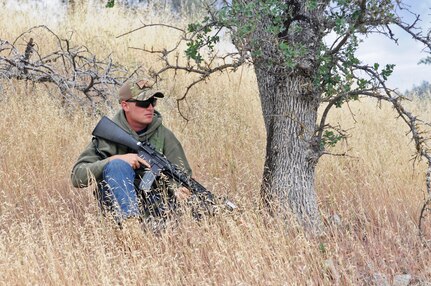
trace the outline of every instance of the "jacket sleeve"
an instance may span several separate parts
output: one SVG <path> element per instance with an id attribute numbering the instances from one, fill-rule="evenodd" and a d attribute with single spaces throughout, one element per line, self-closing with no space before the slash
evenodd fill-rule
<path id="1" fill-rule="evenodd" d="M 103 169 L 108 162 L 110 157 L 113 153 L 112 151 L 114 146 L 113 146 L 104 140 L 100 139 L 93 138 L 92 142 L 91 142 L 79 157 L 72 170 L 71 176 L 71 180 L 74 187 L 82 188 L 88 186 L 91 181 L 91 178 L 94 177 L 96 181 L 100 181 L 102 177 Z"/>
<path id="2" fill-rule="evenodd" d="M 176 165 L 190 176 L 192 176 L 192 170 L 187 160 L 185 153 L 181 144 L 174 134 L 167 128 L 165 128 L 165 141 L 163 153 L 169 161 Z"/>

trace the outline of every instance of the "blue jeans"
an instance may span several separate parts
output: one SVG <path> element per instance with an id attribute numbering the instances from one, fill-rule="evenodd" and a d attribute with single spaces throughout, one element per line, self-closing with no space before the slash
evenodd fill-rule
<path id="1" fill-rule="evenodd" d="M 130 217 L 139 217 L 140 213 L 138 203 L 138 199 L 134 184 L 135 176 L 135 172 L 131 166 L 126 162 L 120 159 L 116 159 L 109 162 L 103 169 L 103 180 L 99 189 L 99 202 L 102 208 L 111 211 L 116 221 L 121 224 L 122 221 Z"/>

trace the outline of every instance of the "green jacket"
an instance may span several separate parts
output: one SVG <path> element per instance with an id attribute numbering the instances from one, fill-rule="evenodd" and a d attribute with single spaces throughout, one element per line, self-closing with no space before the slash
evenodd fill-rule
<path id="1" fill-rule="evenodd" d="M 125 117 L 124 113 L 121 109 L 112 120 L 136 139 L 142 142 L 147 140 L 160 152 L 165 155 L 170 162 L 176 165 L 189 175 L 193 175 L 181 144 L 172 132 L 162 124 L 162 115 L 156 111 L 152 122 L 144 133 L 139 135 L 130 127 Z M 130 153 L 134 153 L 124 146 L 113 143 L 100 138 L 93 138 L 93 140 L 81 154 L 78 159 L 72 170 L 71 179 L 74 187 L 85 187 L 89 185 L 92 174 L 98 183 L 102 180 L 103 169 L 108 162 L 108 158 L 113 155 Z M 139 176 L 145 170 L 138 169 Z"/>

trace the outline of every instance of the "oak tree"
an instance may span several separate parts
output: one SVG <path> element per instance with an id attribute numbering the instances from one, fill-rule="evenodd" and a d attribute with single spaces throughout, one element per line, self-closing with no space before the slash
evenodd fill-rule
<path id="1" fill-rule="evenodd" d="M 169 70 L 197 73 L 201 76 L 191 83 L 180 100 L 186 97 L 189 90 L 199 82 L 206 80 L 211 74 L 227 70 L 235 70 L 246 63 L 252 65 L 256 74 L 267 137 L 266 154 L 261 190 L 262 201 L 272 213 L 284 215 L 292 211 L 303 226 L 314 233 L 322 230 L 322 221 L 319 213 L 315 186 L 316 164 L 328 149 L 346 136 L 345 132 L 327 122 L 328 113 L 335 107 L 343 107 L 347 102 L 364 97 L 370 97 L 389 102 L 409 128 L 419 157 L 426 160 L 429 166 L 427 173 L 427 190 L 430 195 L 431 157 L 427 148 L 425 129 L 428 125 L 403 107 L 401 94 L 386 84 L 395 66 L 363 62 L 357 55 L 358 45 L 365 35 L 377 34 L 397 42 L 394 26 L 408 34 L 423 45 L 427 54 L 431 52 L 430 31 L 421 30 L 421 16 L 413 13 L 408 5 L 398 0 L 234 0 L 215 7 L 208 7 L 208 14 L 199 22 L 189 24 L 186 30 L 174 27 L 182 33 L 174 48 L 160 51 L 145 50 L 152 53 L 159 53 L 164 65 L 162 69 L 154 72 L 154 76 L 160 77 Z M 220 34 L 228 34 L 236 50 L 225 55 L 218 55 L 213 47 L 220 41 Z M 185 52 L 189 60 L 184 66 L 168 55 L 175 53 L 182 42 L 186 42 L 187 48 Z M 404 20 L 402 15 L 410 15 L 411 21 Z M 144 24 L 141 28 L 152 26 Z"/>

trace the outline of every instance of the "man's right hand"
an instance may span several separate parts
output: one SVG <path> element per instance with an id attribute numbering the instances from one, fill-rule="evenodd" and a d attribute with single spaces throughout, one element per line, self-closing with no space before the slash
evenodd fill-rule
<path id="1" fill-rule="evenodd" d="M 128 163 L 133 169 L 138 169 L 141 165 L 141 164 L 145 166 L 146 167 L 151 168 L 150 164 L 145 160 L 141 158 L 135 153 L 126 153 L 128 154 L 116 155 L 109 157 L 109 160 L 119 159 L 124 161 Z"/>

